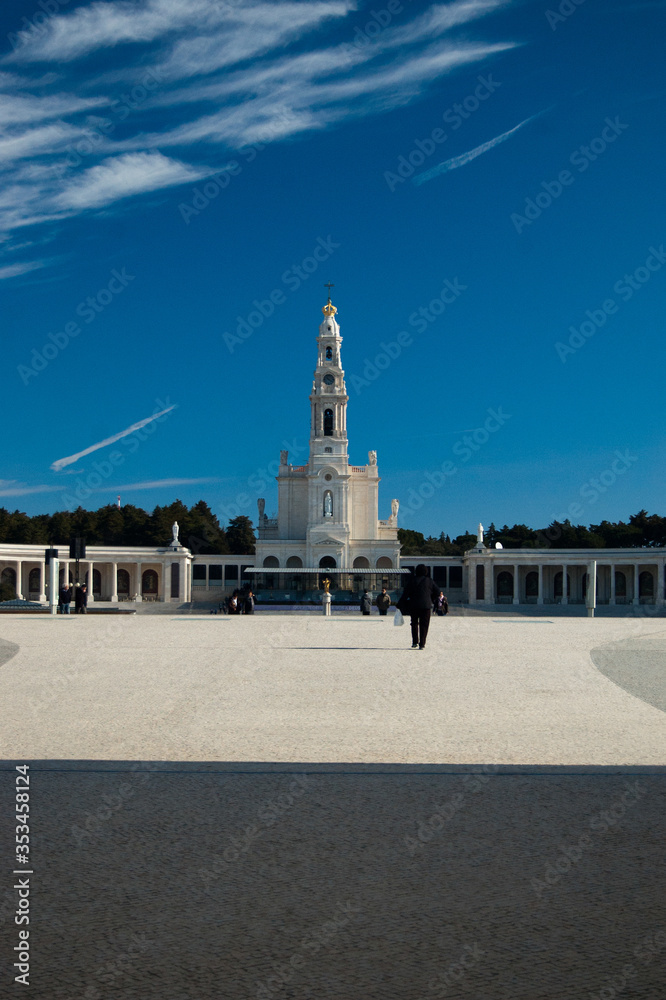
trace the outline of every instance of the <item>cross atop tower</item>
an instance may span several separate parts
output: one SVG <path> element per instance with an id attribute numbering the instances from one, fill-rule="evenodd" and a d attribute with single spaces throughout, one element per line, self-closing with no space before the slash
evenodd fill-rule
<path id="1" fill-rule="evenodd" d="M 324 283 L 324 287 L 328 287 L 328 300 L 330 303 L 331 299 L 330 290 L 335 285 L 329 281 L 330 282 Z"/>

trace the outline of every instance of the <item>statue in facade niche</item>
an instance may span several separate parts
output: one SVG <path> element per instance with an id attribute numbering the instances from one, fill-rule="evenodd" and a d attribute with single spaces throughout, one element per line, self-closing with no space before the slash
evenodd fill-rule
<path id="1" fill-rule="evenodd" d="M 331 495 L 330 491 L 327 491 L 324 496 L 324 516 L 328 517 L 332 517 L 333 513 L 332 495 Z"/>
<path id="2" fill-rule="evenodd" d="M 369 463 L 372 467 L 377 465 L 377 454 L 376 450 L 372 450 L 368 452 Z"/>

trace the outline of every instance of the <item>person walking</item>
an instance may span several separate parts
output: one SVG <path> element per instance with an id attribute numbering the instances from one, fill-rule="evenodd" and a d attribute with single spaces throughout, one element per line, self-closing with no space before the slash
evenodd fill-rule
<path id="1" fill-rule="evenodd" d="M 386 616 L 391 603 L 391 599 L 385 588 L 382 588 L 381 593 L 377 596 L 375 603 L 378 608 L 380 616 Z"/>
<path id="2" fill-rule="evenodd" d="M 446 597 L 441 590 L 434 603 L 434 610 L 437 615 L 441 617 L 442 616 L 448 614 L 448 602 Z"/>
<path id="3" fill-rule="evenodd" d="M 363 615 L 370 615 L 371 613 L 372 601 L 369 593 L 367 589 L 364 591 L 360 601 L 360 610 Z"/>
<path id="4" fill-rule="evenodd" d="M 247 615 L 250 614 L 254 614 L 254 610 L 256 602 L 252 591 L 250 590 L 244 599 L 243 606 L 243 614 Z"/>
<path id="5" fill-rule="evenodd" d="M 75 598 L 75 614 L 87 614 L 87 607 L 88 597 L 86 584 L 76 587 Z"/>
<path id="6" fill-rule="evenodd" d="M 70 615 L 70 607 L 72 599 L 72 591 L 68 583 L 64 583 L 60 590 L 60 602 L 62 609 L 62 614 Z"/>
<path id="7" fill-rule="evenodd" d="M 411 618 L 412 649 L 424 649 L 426 644 L 432 608 L 439 591 L 429 576 L 427 567 L 423 564 L 418 564 L 415 569 L 414 574 L 409 577 L 402 594 L 396 605 L 404 614 L 409 614 Z"/>

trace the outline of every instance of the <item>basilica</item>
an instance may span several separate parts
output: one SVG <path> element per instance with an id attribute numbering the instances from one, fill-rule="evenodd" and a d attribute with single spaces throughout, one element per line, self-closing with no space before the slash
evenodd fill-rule
<path id="1" fill-rule="evenodd" d="M 291 465 L 287 451 L 281 451 L 277 478 L 278 508 L 275 519 L 265 515 L 265 498 L 258 498 L 256 555 L 197 555 L 181 544 L 175 524 L 171 540 L 156 548 L 88 546 L 84 560 L 69 559 L 69 540 L 58 540 L 59 580 L 87 583 L 90 605 L 110 606 L 148 602 L 213 606 L 236 589 L 253 589 L 260 603 L 320 603 L 324 591 L 329 589 L 334 603 L 355 603 L 364 588 L 375 594 L 384 586 L 394 596 L 402 589 L 401 578 L 423 561 L 451 604 L 485 607 L 543 605 L 631 606 L 647 605 L 658 614 L 665 608 L 666 549 L 654 548 L 595 549 L 506 549 L 486 547 L 480 524 L 476 544 L 463 556 L 429 557 L 401 556 L 398 534 L 399 499 L 393 499 L 380 512 L 378 455 L 371 449 L 366 465 L 350 465 L 347 432 L 347 394 L 341 356 L 342 340 L 336 309 L 329 296 L 318 331 L 316 361 L 310 396 L 309 454 L 307 464 Z M 16 598 L 44 603 L 48 597 L 48 557 L 43 546 L 0 544 L 0 581 L 15 592 Z"/>

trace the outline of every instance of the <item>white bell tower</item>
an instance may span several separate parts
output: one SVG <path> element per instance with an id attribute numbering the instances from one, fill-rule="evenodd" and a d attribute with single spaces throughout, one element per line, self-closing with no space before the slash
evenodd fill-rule
<path id="1" fill-rule="evenodd" d="M 318 355 L 311 394 L 310 463 L 312 469 L 324 464 L 338 466 L 348 464 L 348 445 L 346 420 L 348 399 L 340 355 L 342 339 L 339 325 L 335 317 L 337 310 L 330 300 L 330 283 L 328 302 L 323 308 L 324 320 L 320 325 L 317 339 Z"/>

